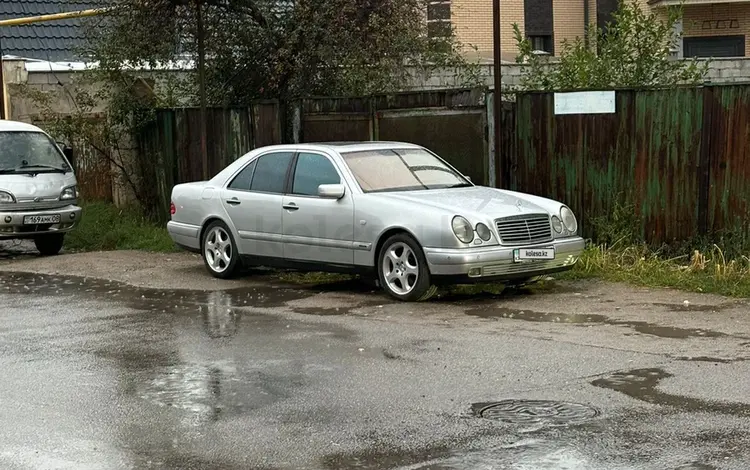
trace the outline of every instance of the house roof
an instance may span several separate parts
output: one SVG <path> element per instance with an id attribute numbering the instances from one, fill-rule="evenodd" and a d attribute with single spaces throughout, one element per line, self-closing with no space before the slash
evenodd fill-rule
<path id="1" fill-rule="evenodd" d="M 55 61 L 72 61 L 81 59 L 79 49 L 84 43 L 84 32 L 81 26 L 83 19 L 72 19 L 48 21 L 25 25 L 0 27 L 0 45 L 3 55 L 9 55 L 32 59 Z M 109 2 L 103 0 L 0 0 L 0 20 L 29 17 L 97 8 L 104 6 Z"/>

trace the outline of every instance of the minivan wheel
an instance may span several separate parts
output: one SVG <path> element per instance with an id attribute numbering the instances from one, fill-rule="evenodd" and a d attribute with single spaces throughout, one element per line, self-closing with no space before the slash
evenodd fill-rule
<path id="1" fill-rule="evenodd" d="M 436 294 L 437 288 L 431 284 L 429 269 L 421 247 L 411 236 L 402 233 L 394 235 L 386 240 L 378 256 L 377 270 L 381 287 L 393 298 L 403 301 L 424 301 Z"/>
<path id="2" fill-rule="evenodd" d="M 214 221 L 205 230 L 201 245 L 202 247 L 202 255 L 206 267 L 212 276 L 223 279 L 228 279 L 235 275 L 239 268 L 239 255 L 236 244 L 228 227 L 222 221 Z"/>
<path id="3" fill-rule="evenodd" d="M 43 256 L 53 256 L 58 254 L 62 249 L 64 242 L 64 234 L 60 233 L 43 235 L 34 238 L 34 242 L 37 249 Z"/>

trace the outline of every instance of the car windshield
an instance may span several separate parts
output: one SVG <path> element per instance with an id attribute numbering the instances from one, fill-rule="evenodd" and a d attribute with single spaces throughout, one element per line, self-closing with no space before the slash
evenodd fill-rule
<path id="1" fill-rule="evenodd" d="M 423 149 L 381 149 L 377 150 L 344 152 L 343 157 L 364 192 L 377 192 L 439 189 L 472 186 L 470 182 L 431 153 Z"/>
<path id="2" fill-rule="evenodd" d="M 7 173 L 19 172 L 70 171 L 69 167 L 56 144 L 45 134 L 40 132 L 30 132 L 2 131 L 0 135 L 0 172 Z"/>

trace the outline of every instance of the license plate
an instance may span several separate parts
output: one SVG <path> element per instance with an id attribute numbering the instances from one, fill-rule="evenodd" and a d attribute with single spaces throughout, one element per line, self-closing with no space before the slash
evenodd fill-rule
<path id="1" fill-rule="evenodd" d="M 551 260 L 555 259 L 555 250 L 552 248 L 526 248 L 522 249 L 518 249 L 514 250 L 514 261 L 543 260 Z"/>
<path id="2" fill-rule="evenodd" d="M 24 224 L 27 225 L 52 224 L 60 223 L 62 217 L 58 214 L 53 215 L 49 215 L 29 216 L 24 217 Z"/>

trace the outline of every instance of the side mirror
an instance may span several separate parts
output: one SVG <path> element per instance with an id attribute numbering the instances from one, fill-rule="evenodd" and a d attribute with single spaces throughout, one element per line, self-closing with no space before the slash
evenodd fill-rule
<path id="1" fill-rule="evenodd" d="M 342 198 L 345 194 L 345 186 L 342 184 L 326 184 L 318 186 L 318 195 L 323 198 L 338 199 Z"/>
<path id="2" fill-rule="evenodd" d="M 469 181 L 469 182 L 473 182 L 472 181 L 471 177 L 467 175 L 463 175 L 465 179 Z"/>

